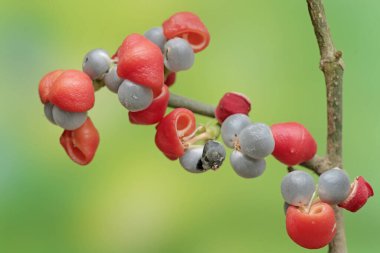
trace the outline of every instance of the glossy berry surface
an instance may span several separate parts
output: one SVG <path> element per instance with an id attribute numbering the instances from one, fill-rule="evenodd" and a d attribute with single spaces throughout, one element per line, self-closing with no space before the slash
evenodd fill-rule
<path id="1" fill-rule="evenodd" d="M 301 124 L 296 122 L 288 122 L 284 123 L 275 124 L 271 126 L 272 133 L 275 141 L 275 147 L 272 154 L 278 160 L 288 166 L 293 166 L 312 159 L 317 151 L 317 144 L 310 132 Z"/>
<path id="2" fill-rule="evenodd" d="M 243 129 L 251 124 L 251 122 L 248 116 L 244 114 L 234 114 L 225 119 L 222 124 L 221 130 L 221 134 L 223 141 L 225 145 L 231 148 L 235 148 L 235 144 L 237 143 L 238 137 L 238 136 Z"/>
<path id="3" fill-rule="evenodd" d="M 123 82 L 123 78 L 122 80 L 117 74 L 117 66 L 115 65 L 110 68 L 109 72 L 105 74 L 104 79 L 104 83 L 109 90 L 115 93 L 117 93 L 121 83 Z"/>
<path id="4" fill-rule="evenodd" d="M 231 153 L 230 157 L 230 161 L 231 165 L 236 173 L 240 176 L 244 178 L 254 178 L 259 176 L 262 175 L 265 170 L 266 166 L 266 161 L 263 159 L 254 159 L 247 156 L 236 150 L 235 150 Z"/>
<path id="5" fill-rule="evenodd" d="M 112 62 L 110 57 L 107 52 L 103 49 L 94 49 L 87 53 L 84 58 L 83 61 L 82 67 L 83 71 L 84 72 L 93 80 L 102 79 L 104 75 L 108 72 Z"/>
<path id="6" fill-rule="evenodd" d="M 210 169 L 217 170 L 222 164 L 225 159 L 226 156 L 226 152 L 223 145 L 216 141 L 210 140 L 204 145 L 203 153 L 201 158 L 202 166 L 205 170 Z"/>
<path id="7" fill-rule="evenodd" d="M 127 109 L 130 111 L 134 112 L 143 110 L 149 107 L 153 100 L 153 94 L 152 90 L 148 88 L 134 83 L 128 80 L 124 80 L 119 87 L 118 91 L 118 95 L 120 103 Z"/>
<path id="8" fill-rule="evenodd" d="M 164 46 L 166 42 L 166 38 L 163 32 L 163 28 L 161 27 L 155 27 L 150 29 L 144 33 L 144 37 L 145 37 L 156 45 L 160 48 L 163 53 L 164 51 Z"/>
<path id="9" fill-rule="evenodd" d="M 322 202 L 319 202 L 312 205 L 309 211 L 302 208 L 298 208 L 293 206 L 288 207 L 286 215 L 286 229 L 289 236 L 294 242 L 303 247 L 309 249 L 316 249 L 321 248 L 329 244 L 335 236 L 336 230 L 336 223 L 334 211 L 330 205 Z"/>
<path id="10" fill-rule="evenodd" d="M 194 173 L 199 173 L 204 172 L 207 170 L 203 169 L 201 159 L 203 151 L 203 147 L 194 147 L 196 148 L 191 148 L 185 151 L 184 155 L 179 158 L 180 163 L 183 168 L 189 172 Z"/>
<path id="11" fill-rule="evenodd" d="M 240 132 L 238 136 L 240 145 L 241 152 L 246 155 L 256 159 L 260 159 L 264 158 L 270 154 L 271 154 L 274 148 L 274 140 L 270 128 L 266 125 L 262 123 L 255 123 L 246 127 Z"/>
<path id="12" fill-rule="evenodd" d="M 85 112 L 69 112 L 61 110 L 59 107 L 53 105 L 52 112 L 53 119 L 55 123 L 56 124 L 64 129 L 69 130 L 74 130 L 80 127 L 86 121 L 87 117 L 87 113 Z"/>
<path id="13" fill-rule="evenodd" d="M 348 196 L 350 192 L 350 181 L 347 174 L 342 170 L 338 168 L 333 168 L 321 174 L 318 185 L 318 194 L 321 201 L 331 204 L 337 204 L 345 200 Z"/>
<path id="14" fill-rule="evenodd" d="M 294 206 L 307 206 L 310 201 L 312 197 L 315 190 L 315 184 L 312 176 L 305 172 L 297 170 L 298 171 L 293 171 L 289 173 L 282 179 L 281 188 L 281 192 L 283 197 L 286 202 Z"/>
<path id="15" fill-rule="evenodd" d="M 164 63 L 167 69 L 173 72 L 177 72 L 187 70 L 191 68 L 194 63 L 194 53 L 191 47 L 187 41 L 183 39 L 179 38 L 175 38 L 166 42 L 164 49 Z"/>

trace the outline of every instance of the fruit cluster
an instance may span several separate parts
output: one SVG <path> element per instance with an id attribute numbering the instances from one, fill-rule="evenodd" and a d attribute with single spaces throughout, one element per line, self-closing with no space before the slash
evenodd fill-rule
<path id="1" fill-rule="evenodd" d="M 216 140 L 220 134 L 225 145 L 233 150 L 230 155 L 231 166 L 238 175 L 244 178 L 254 178 L 262 175 L 266 167 L 265 158 L 271 154 L 282 163 L 290 167 L 306 162 L 316 156 L 317 144 L 310 132 L 301 124 L 294 122 L 275 124 L 271 126 L 257 122 L 252 122 L 248 116 L 251 109 L 251 103 L 245 95 L 233 92 L 227 93 L 221 98 L 215 110 L 216 122 L 197 126 L 195 115 L 191 110 L 184 108 L 176 108 L 165 116 L 170 97 L 169 88 L 176 81 L 176 73 L 191 68 L 194 62 L 194 54 L 203 50 L 208 46 L 210 39 L 209 32 L 198 16 L 189 12 L 181 12 L 173 15 L 159 27 L 152 28 L 142 35 L 136 34 L 128 35 L 112 57 L 104 49 L 94 49 L 86 54 L 83 61 L 83 71 L 71 70 L 57 70 L 49 73 L 42 78 L 39 85 L 40 100 L 44 105 L 44 112 L 49 121 L 65 129 L 59 141 L 70 158 L 78 164 L 86 165 L 93 159 L 99 143 L 99 135 L 87 113 L 94 105 L 95 99 L 94 92 L 105 85 L 112 92 L 117 93 L 120 103 L 127 109 L 130 122 L 134 124 L 147 125 L 156 125 L 155 145 L 170 160 L 179 160 L 181 167 L 192 173 L 199 173 L 220 168 L 226 156 L 225 146 Z M 286 204 L 286 227 L 290 238 L 298 244 L 306 248 L 320 248 L 329 243 L 335 235 L 336 227 L 333 205 L 337 205 L 350 211 L 355 212 L 360 209 L 373 194 L 372 187 L 360 176 L 351 185 L 346 173 L 337 168 L 329 170 L 321 175 L 317 191 L 312 177 L 304 171 L 294 171 L 285 176 L 281 185 L 282 194 Z"/>

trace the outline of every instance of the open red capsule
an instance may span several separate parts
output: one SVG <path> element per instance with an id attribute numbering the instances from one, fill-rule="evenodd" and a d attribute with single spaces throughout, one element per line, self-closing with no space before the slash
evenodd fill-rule
<path id="1" fill-rule="evenodd" d="M 161 89 L 164 82 L 164 62 L 162 53 L 159 47 L 141 35 L 137 34 L 132 34 L 127 36 L 117 51 L 118 63 L 117 73 L 119 77 L 129 80 L 137 84 L 145 86 L 153 90 L 153 93 L 157 95 L 161 93 Z"/>
<path id="2" fill-rule="evenodd" d="M 165 37 L 169 40 L 175 37 L 179 37 L 187 40 L 192 47 L 195 53 L 199 52 L 205 49 L 208 45 L 210 41 L 210 35 L 206 27 L 198 16 L 193 13 L 189 12 L 178 12 L 165 21 L 164 21 L 162 25 Z"/>
<path id="3" fill-rule="evenodd" d="M 313 137 L 310 133 L 302 124 L 295 122 L 289 122 L 285 123 L 281 123 L 272 125 L 271 129 L 275 142 L 275 146 L 274 150 L 272 154 L 276 159 L 288 166 L 293 166 L 309 160 L 313 158 L 316 153 L 317 149 L 317 144 Z"/>
<path id="4" fill-rule="evenodd" d="M 239 93 L 233 92 L 228 92 L 221 98 L 215 110 L 215 115 L 219 122 L 219 123 L 223 123 L 224 120 L 231 115 L 239 113 L 248 115 L 251 109 L 251 103 L 249 99 L 244 95 Z"/>
<path id="5" fill-rule="evenodd" d="M 64 131 L 60 138 L 60 142 L 63 147 L 70 158 L 75 162 L 81 165 L 86 165 L 91 162 L 96 152 L 99 142 L 99 135 L 97 130 L 93 124 L 90 118 L 88 117 L 85 123 L 79 128 L 71 131 L 69 130 Z"/>
<path id="6" fill-rule="evenodd" d="M 164 116 L 168 105 L 170 95 L 169 92 L 168 88 L 165 84 L 162 89 L 161 94 L 153 99 L 152 103 L 150 105 L 147 109 L 141 111 L 133 112 L 129 111 L 129 114 L 128 112 L 130 122 L 134 124 L 146 125 L 150 125 L 158 123 Z"/>
<path id="7" fill-rule="evenodd" d="M 365 181 L 363 177 L 360 176 L 355 179 L 351 186 L 351 192 L 347 198 L 347 199 L 337 205 L 349 211 L 354 212 L 358 211 L 361 208 L 365 205 L 368 199 L 374 195 L 374 192 L 370 184 L 366 181 Z"/>
<path id="8" fill-rule="evenodd" d="M 195 131 L 196 126 L 194 113 L 188 109 L 182 108 L 175 109 L 161 120 L 159 124 L 157 125 L 156 130 L 155 142 L 158 148 L 171 160 L 175 160 L 184 154 L 184 150 L 185 148 L 182 142 L 182 138 L 187 136 L 191 134 Z"/>

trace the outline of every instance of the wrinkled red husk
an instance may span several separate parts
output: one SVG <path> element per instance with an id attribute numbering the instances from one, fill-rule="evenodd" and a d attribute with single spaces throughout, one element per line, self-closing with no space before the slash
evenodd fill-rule
<path id="1" fill-rule="evenodd" d="M 169 93 L 168 86 L 164 85 L 161 93 L 158 97 L 154 98 L 151 104 L 147 109 L 140 111 L 135 112 L 131 112 L 131 111 L 128 113 L 130 122 L 134 124 L 146 125 L 150 125 L 158 123 L 164 116 L 168 105 L 170 95 Z"/>
<path id="2" fill-rule="evenodd" d="M 124 79 L 127 79 L 137 84 L 145 86 L 153 90 L 153 94 L 160 95 L 164 80 L 164 62 L 162 53 L 159 47 L 141 35 L 137 34 L 128 35 L 118 50 L 118 65 L 117 72 L 118 76 Z"/>
<path id="3" fill-rule="evenodd" d="M 55 80 L 50 89 L 50 93 L 49 98 L 50 102 L 63 110 L 71 112 L 85 112 L 89 110 L 94 106 L 95 100 L 94 89 L 92 84 L 92 80 L 83 72 L 76 70 L 66 70 Z"/>
<path id="4" fill-rule="evenodd" d="M 64 71 L 59 69 L 48 73 L 42 78 L 39 84 L 39 96 L 42 103 L 45 104 L 49 102 L 50 100 L 51 89 L 55 81 Z"/>
<path id="5" fill-rule="evenodd" d="M 317 151 L 317 144 L 313 137 L 310 133 L 302 124 L 295 122 L 290 122 L 286 123 L 281 123 L 272 125 L 271 129 L 275 142 L 275 146 L 274 150 L 272 154 L 275 158 L 284 164 L 288 166 L 293 166 L 309 160 L 313 158 Z"/>
<path id="6" fill-rule="evenodd" d="M 251 103 L 249 99 L 244 95 L 239 93 L 233 92 L 229 92 L 224 95 L 219 102 L 219 103 L 215 111 L 215 115 L 219 123 L 223 123 L 224 120 L 231 115 L 235 114 L 240 113 L 248 115 L 251 109 Z"/>
<path id="7" fill-rule="evenodd" d="M 175 83 L 176 79 L 176 72 L 172 72 L 166 77 L 165 84 L 169 87 L 170 87 Z"/>
<path id="8" fill-rule="evenodd" d="M 206 27 L 198 16 L 193 13 L 189 12 L 178 12 L 165 21 L 164 21 L 162 25 L 165 37 L 169 40 L 175 37 L 179 37 L 187 40 L 192 47 L 195 53 L 199 52 L 205 49 L 208 45 L 210 41 L 210 35 Z"/>
<path id="9" fill-rule="evenodd" d="M 71 131 L 69 130 L 64 130 L 64 131 L 60 138 L 60 142 L 63 147 L 70 158 L 75 162 L 81 165 L 86 165 L 91 162 L 96 152 L 99 142 L 99 135 L 97 130 L 93 124 L 90 118 L 87 118 L 86 122 L 79 128 Z"/>
<path id="10" fill-rule="evenodd" d="M 156 131 L 155 142 L 157 147 L 171 160 L 175 160 L 184 154 L 184 147 L 180 139 L 189 135 L 195 131 L 196 126 L 195 117 L 192 111 L 184 108 L 175 109 L 161 120 L 159 124 L 156 127 L 157 133 Z"/>
<path id="11" fill-rule="evenodd" d="M 351 192 L 347 198 L 347 199 L 338 205 L 339 206 L 349 211 L 354 212 L 358 211 L 358 210 L 366 204 L 368 198 L 374 196 L 374 192 L 371 186 L 368 182 L 366 182 L 362 176 L 358 176 L 355 180 L 351 185 Z"/>

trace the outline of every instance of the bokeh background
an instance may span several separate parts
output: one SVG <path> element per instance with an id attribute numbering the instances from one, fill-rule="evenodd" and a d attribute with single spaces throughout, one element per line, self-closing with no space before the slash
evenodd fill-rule
<path id="1" fill-rule="evenodd" d="M 285 167 L 270 157 L 266 171 L 259 179 L 246 180 L 235 175 L 227 160 L 221 170 L 194 176 L 181 169 L 178 163 L 167 160 L 154 145 L 154 127 L 133 126 L 128 122 L 127 112 L 119 103 L 115 95 L 104 88 L 96 94 L 96 105 L 90 114 L 101 135 L 101 143 L 94 161 L 87 167 L 76 166 L 67 156 L 59 144 L 59 137 L 62 131 L 45 120 L 37 91 L 39 79 L 47 72 L 56 69 L 80 69 L 83 56 L 88 50 L 100 47 L 113 53 L 125 36 L 133 32 L 141 33 L 154 26 L 158 26 L 174 12 L 187 10 L 197 13 L 208 27 L 212 38 L 209 48 L 196 56 L 196 62 L 191 70 L 180 74 L 172 91 L 214 105 L 226 91 L 243 92 L 253 100 L 252 120 L 269 123 L 296 121 L 305 124 L 319 142 L 319 154 L 325 153 L 326 120 L 325 91 L 322 73 L 318 69 L 319 53 L 307 11 L 305 1 L 254 0 L 210 1 L 146 1 L 115 0 L 101 1 L 56 0 L 28 1 L 0 0 L 0 253 L 108 253 L 195 252 L 199 253 L 250 252 L 306 252 L 287 237 L 282 199 L 279 188 L 282 177 L 287 173 Z M 378 161 L 380 146 L 379 87 L 380 1 L 325 0 L 328 17 L 336 46 L 343 51 L 346 64 L 344 95 L 344 151 L 345 167 L 352 178 L 360 174 L 371 182 L 376 193 L 380 193 L 380 172 Z M 358 214 L 345 213 L 348 246 L 351 252 L 379 252 L 380 202 L 376 195 Z M 199 117 L 199 122 L 206 123 L 208 119 Z M 327 252 L 323 249 L 314 252 Z"/>

